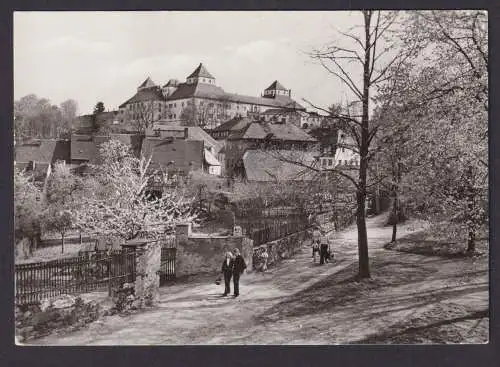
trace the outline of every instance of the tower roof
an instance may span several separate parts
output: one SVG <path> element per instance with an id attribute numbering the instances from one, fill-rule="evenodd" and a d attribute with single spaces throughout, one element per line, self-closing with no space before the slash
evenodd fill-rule
<path id="1" fill-rule="evenodd" d="M 207 70 L 203 64 L 201 62 L 199 65 L 187 78 L 203 77 L 208 78 L 215 79 Z"/>
<path id="2" fill-rule="evenodd" d="M 149 76 L 148 77 L 139 87 L 140 88 L 147 88 L 156 86 L 154 82 L 153 82 Z"/>
<path id="3" fill-rule="evenodd" d="M 266 91 L 269 90 L 287 90 L 279 81 L 275 80 L 269 87 L 265 89 Z"/>

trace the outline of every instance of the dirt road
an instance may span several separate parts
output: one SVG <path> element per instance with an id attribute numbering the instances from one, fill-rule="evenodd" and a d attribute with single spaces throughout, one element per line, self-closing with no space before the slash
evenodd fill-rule
<path id="1" fill-rule="evenodd" d="M 222 286 L 216 286 L 211 278 L 161 288 L 161 302 L 155 309 L 126 317 L 114 316 L 104 318 L 84 329 L 66 336 L 50 336 L 32 343 L 40 345 L 113 345 L 228 344 L 325 344 L 377 342 L 391 342 L 394 335 L 404 333 L 409 324 L 419 326 L 418 319 L 427 324 L 429 314 L 439 320 L 458 313 L 467 315 L 476 310 L 486 309 L 488 301 L 488 284 L 487 263 L 465 265 L 459 261 L 383 250 L 383 245 L 390 240 L 390 228 L 381 227 L 382 217 L 368 219 L 368 231 L 372 269 L 372 279 L 358 283 L 352 279 L 357 270 L 357 232 L 354 226 L 333 234 L 335 263 L 322 266 L 313 265 L 309 248 L 265 273 L 244 274 L 241 279 L 241 294 L 239 298 L 221 298 Z M 400 236 L 423 228 L 408 223 L 398 230 Z M 461 319 L 465 333 L 478 320 Z"/>

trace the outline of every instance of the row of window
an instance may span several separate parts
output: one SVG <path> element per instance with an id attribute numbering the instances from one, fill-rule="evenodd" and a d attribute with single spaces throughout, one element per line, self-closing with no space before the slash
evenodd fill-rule
<path id="1" fill-rule="evenodd" d="M 215 80 L 207 78 L 199 78 L 200 81 L 204 83 L 215 84 Z M 196 78 L 191 78 L 186 81 L 189 83 L 194 83 L 196 82 Z"/>
<path id="2" fill-rule="evenodd" d="M 348 165 L 352 166 L 352 165 L 356 166 L 358 165 L 358 161 L 355 159 L 351 159 L 353 160 L 338 160 L 337 163 L 339 165 Z M 334 163 L 332 162 L 335 161 L 331 158 L 327 159 L 323 159 L 322 162 L 322 166 L 325 167 L 332 167 Z"/>

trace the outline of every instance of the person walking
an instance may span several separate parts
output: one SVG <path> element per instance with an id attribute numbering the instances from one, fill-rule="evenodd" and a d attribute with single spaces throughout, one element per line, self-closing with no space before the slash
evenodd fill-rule
<path id="1" fill-rule="evenodd" d="M 313 262 L 316 263 L 316 254 L 320 252 L 321 233 L 320 229 L 318 225 L 317 225 L 313 228 L 312 237 L 312 252 Z"/>
<path id="2" fill-rule="evenodd" d="M 235 248 L 233 251 L 234 257 L 233 274 L 234 296 L 234 297 L 238 297 L 239 295 L 239 280 L 242 273 L 243 273 L 247 266 L 243 258 L 240 253 L 239 249 Z"/>
<path id="3" fill-rule="evenodd" d="M 328 262 L 327 256 L 328 258 L 329 244 L 329 240 L 327 236 L 323 233 L 322 234 L 320 241 L 320 265 L 322 265 L 326 262 L 324 261 Z"/>
<path id="4" fill-rule="evenodd" d="M 229 252 L 226 252 L 225 258 L 222 265 L 222 270 L 221 268 L 224 278 L 225 286 L 225 290 L 223 294 L 223 297 L 227 296 L 230 292 L 230 284 L 234 266 L 234 261 L 232 253 L 228 251 Z"/>

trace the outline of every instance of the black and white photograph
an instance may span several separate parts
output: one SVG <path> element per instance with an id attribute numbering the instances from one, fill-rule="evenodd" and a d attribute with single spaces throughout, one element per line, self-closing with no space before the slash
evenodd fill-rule
<path id="1" fill-rule="evenodd" d="M 14 11 L 13 16 L 13 177 L 14 302 L 15 342 L 18 346 L 325 345 L 385 345 L 486 344 L 490 341 L 488 113 L 489 109 L 488 10 L 379 10 L 339 11 Z"/>

